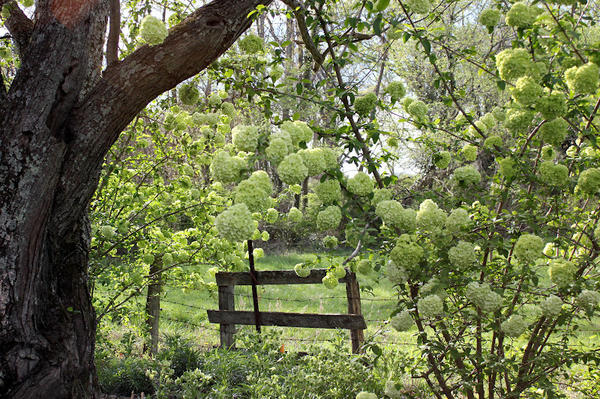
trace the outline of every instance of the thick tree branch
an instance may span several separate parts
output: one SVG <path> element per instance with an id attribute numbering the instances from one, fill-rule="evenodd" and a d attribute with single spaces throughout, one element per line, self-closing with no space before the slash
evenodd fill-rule
<path id="1" fill-rule="evenodd" d="M 10 15 L 5 22 L 6 27 L 10 33 L 19 50 L 20 55 L 22 56 L 28 45 L 33 29 L 33 22 L 24 14 L 15 1 L 0 0 L 0 8 L 5 5 L 10 8 Z"/>
<path id="2" fill-rule="evenodd" d="M 119 40 L 120 32 L 121 13 L 120 12 L 120 4 L 119 0 L 110 0 L 110 17 L 109 32 L 107 42 L 106 57 L 107 65 L 110 66 L 118 61 Z"/>
<path id="3" fill-rule="evenodd" d="M 61 185 L 56 203 L 61 205 L 61 209 L 56 211 L 56 218 L 68 220 L 85 209 L 96 187 L 98 176 L 104 157 L 121 132 L 146 105 L 159 95 L 206 68 L 232 45 L 239 36 L 251 25 L 252 21 L 247 15 L 260 4 L 267 5 L 272 0 L 216 0 L 197 10 L 178 26 L 172 29 L 163 43 L 155 46 L 144 45 L 123 60 L 108 67 L 102 78 L 78 107 L 68 129 L 75 134 L 74 141 L 70 144 L 63 168 Z"/>

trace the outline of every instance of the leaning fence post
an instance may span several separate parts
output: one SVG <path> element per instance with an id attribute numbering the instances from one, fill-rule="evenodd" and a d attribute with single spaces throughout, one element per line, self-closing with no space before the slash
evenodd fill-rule
<path id="1" fill-rule="evenodd" d="M 356 276 L 354 272 L 348 271 L 347 274 L 346 288 L 348 303 L 348 313 L 351 314 L 361 315 L 361 309 L 360 292 Z M 353 329 L 350 331 L 352 346 L 352 353 L 360 353 L 364 342 L 364 333 L 362 329 Z"/>
<path id="2" fill-rule="evenodd" d="M 225 285 L 223 286 L 218 286 L 219 310 L 235 310 L 234 285 Z M 220 324 L 220 341 L 221 347 L 226 348 L 234 347 L 234 342 L 235 324 Z"/>

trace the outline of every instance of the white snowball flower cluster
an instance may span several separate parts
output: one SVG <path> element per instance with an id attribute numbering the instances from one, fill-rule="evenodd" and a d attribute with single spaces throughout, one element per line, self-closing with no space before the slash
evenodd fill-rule
<path id="1" fill-rule="evenodd" d="M 390 253 L 390 257 L 393 263 L 404 267 L 408 269 L 415 269 L 424 256 L 424 252 L 420 245 L 415 241 L 415 237 L 407 234 L 402 234 L 397 241 L 395 246 Z"/>
<path id="2" fill-rule="evenodd" d="M 215 154 L 211 163 L 210 169 L 213 176 L 218 182 L 225 183 L 231 183 L 237 181 L 240 175 L 240 172 L 244 169 L 246 162 L 241 158 L 236 156 L 232 157 L 226 151 L 220 150 L 215 153 Z"/>
<path id="3" fill-rule="evenodd" d="M 260 184 L 255 180 L 248 179 L 243 181 L 236 187 L 234 201 L 237 204 L 245 204 L 251 212 L 260 212 L 268 208 L 271 203 L 269 193 L 263 190 Z"/>
<path id="4" fill-rule="evenodd" d="M 597 306 L 600 301 L 600 295 L 597 291 L 589 290 L 582 290 L 582 292 L 578 295 L 576 299 L 576 303 L 580 306 L 586 309 L 591 310 Z"/>
<path id="5" fill-rule="evenodd" d="M 308 176 L 313 176 L 317 175 L 321 173 L 325 170 L 325 160 L 323 154 L 322 148 L 314 148 L 312 149 L 307 149 L 301 150 L 297 153 L 303 158 L 304 163 L 308 170 Z"/>
<path id="6" fill-rule="evenodd" d="M 279 176 L 283 182 L 290 185 L 294 184 L 298 184 L 302 182 L 308 175 L 308 168 L 304 164 L 301 156 L 295 153 L 293 154 L 287 155 L 279 165 L 277 169 Z"/>
<path id="7" fill-rule="evenodd" d="M 462 208 L 457 208 L 452 210 L 449 215 L 446 219 L 445 226 L 448 231 L 452 233 L 457 233 L 469 226 L 471 222 L 468 212 Z"/>
<path id="8" fill-rule="evenodd" d="M 386 275 L 391 282 L 395 284 L 402 284 L 406 282 L 408 278 L 406 271 L 403 267 L 392 260 L 389 260 L 387 264 L 386 271 Z"/>
<path id="9" fill-rule="evenodd" d="M 564 288 L 572 283 L 575 277 L 576 269 L 575 265 L 570 261 L 563 258 L 558 258 L 550 261 L 548 271 L 551 281 L 555 284 L 560 288 Z"/>
<path id="10" fill-rule="evenodd" d="M 335 288 L 339 283 L 339 279 L 333 274 L 328 272 L 324 278 L 323 277 L 322 282 L 326 288 L 331 289 Z"/>
<path id="11" fill-rule="evenodd" d="M 294 270 L 297 275 L 302 278 L 308 277 L 310 273 L 310 269 L 307 264 L 303 263 L 299 263 L 295 265 Z"/>
<path id="12" fill-rule="evenodd" d="M 559 315 L 562 309 L 563 302 L 559 297 L 554 295 L 551 295 L 543 301 L 540 305 L 542 310 L 542 314 L 546 317 L 555 317 Z"/>
<path id="13" fill-rule="evenodd" d="M 478 184 L 481 180 L 481 174 L 473 167 L 468 165 L 466 166 L 460 167 L 455 170 L 452 176 L 453 183 L 458 186 L 463 188 Z"/>
<path id="14" fill-rule="evenodd" d="M 323 155 L 325 165 L 325 169 L 326 171 L 338 169 L 339 167 L 338 159 L 338 155 L 336 151 L 332 148 L 328 147 L 320 147 Z"/>
<path id="15" fill-rule="evenodd" d="M 443 210 L 439 208 L 437 204 L 430 199 L 426 199 L 420 204 L 419 209 L 416 214 L 416 223 L 418 228 L 424 232 L 438 234 L 441 230 L 445 223 L 447 216 Z"/>
<path id="16" fill-rule="evenodd" d="M 291 222 L 296 223 L 298 223 L 302 221 L 303 215 L 301 211 L 297 208 L 296 207 L 292 207 L 288 212 L 288 218 Z"/>
<path id="17" fill-rule="evenodd" d="M 339 225 L 341 221 L 342 216 L 340 208 L 337 206 L 329 206 L 318 213 L 316 222 L 318 230 L 323 231 L 336 229 Z"/>
<path id="18" fill-rule="evenodd" d="M 531 234 L 522 234 L 518 239 L 515 245 L 513 253 L 521 262 L 528 263 L 532 263 L 543 255 L 544 241 L 539 237 L 535 235 Z"/>
<path id="19" fill-rule="evenodd" d="M 279 212 L 274 208 L 268 208 L 265 217 L 265 221 L 268 223 L 272 224 L 276 222 L 279 216 Z"/>
<path id="20" fill-rule="evenodd" d="M 443 313 L 443 301 L 439 296 L 435 295 L 429 295 L 425 297 L 418 300 L 417 305 L 418 310 L 421 317 L 426 318 L 435 318 Z"/>
<path id="21" fill-rule="evenodd" d="M 330 179 L 331 180 L 326 180 L 317 184 L 314 190 L 316 194 L 323 204 L 326 205 L 338 203 L 341 199 L 341 188 L 338 180 Z"/>
<path id="22" fill-rule="evenodd" d="M 405 310 L 398 313 L 390 319 L 390 323 L 393 328 L 398 331 L 406 331 L 413 326 L 414 322 L 411 316 L 408 311 Z"/>
<path id="23" fill-rule="evenodd" d="M 162 43 L 167 36 L 168 32 L 166 27 L 164 23 L 159 19 L 153 16 L 149 15 L 142 20 L 140 29 L 140 33 L 143 41 L 151 45 L 156 45 Z"/>
<path id="24" fill-rule="evenodd" d="M 380 202 L 384 201 L 391 200 L 393 195 L 392 191 L 384 188 L 385 189 L 374 189 L 373 192 L 373 197 L 371 201 L 372 206 L 377 206 Z"/>
<path id="25" fill-rule="evenodd" d="M 477 260 L 477 255 L 475 252 L 475 247 L 472 243 L 464 241 L 459 241 L 457 245 L 449 249 L 448 253 L 448 257 L 452 265 L 458 269 L 466 268 L 472 266 Z"/>
<path id="26" fill-rule="evenodd" d="M 286 131 L 289 135 L 294 146 L 298 146 L 302 142 L 306 143 L 310 141 L 313 137 L 313 132 L 311 128 L 304 122 L 300 121 L 285 121 L 280 125 L 281 130 Z"/>
<path id="27" fill-rule="evenodd" d="M 502 306 L 502 297 L 490 288 L 489 284 L 485 283 L 471 282 L 466 286 L 466 297 L 470 300 L 484 312 L 493 312 Z"/>
<path id="28" fill-rule="evenodd" d="M 385 200 L 377 204 L 375 212 L 383 221 L 387 225 L 405 232 L 414 232 L 416 225 L 416 212 L 411 209 L 405 209 L 398 201 L 392 200 Z"/>
<path id="29" fill-rule="evenodd" d="M 347 183 L 347 188 L 350 193 L 360 196 L 365 196 L 370 194 L 373 190 L 374 184 L 372 180 L 365 172 L 359 172 L 349 179 Z"/>
<path id="30" fill-rule="evenodd" d="M 465 144 L 460 151 L 461 154 L 466 161 L 471 162 L 475 161 L 477 158 L 478 151 L 477 147 L 471 144 Z"/>
<path id="31" fill-rule="evenodd" d="M 239 125 L 234 127 L 232 131 L 232 141 L 234 145 L 239 151 L 252 152 L 256 150 L 258 144 L 258 140 L 259 132 L 258 127 L 254 126 Z"/>
<path id="32" fill-rule="evenodd" d="M 280 137 L 275 137 L 270 140 L 269 144 L 265 150 L 266 155 L 268 160 L 272 162 L 277 166 L 285 157 L 289 153 L 288 146 L 284 139 Z"/>
<path id="33" fill-rule="evenodd" d="M 231 242 L 237 242 L 247 240 L 251 238 L 253 233 L 257 226 L 257 223 L 253 220 L 252 215 L 245 204 L 237 204 L 230 207 L 215 218 L 215 226 L 220 236 Z"/>
<path id="34" fill-rule="evenodd" d="M 523 334 L 527 328 L 528 324 L 526 320 L 522 316 L 518 315 L 511 315 L 508 319 L 501 323 L 501 330 L 508 336 L 516 338 Z"/>

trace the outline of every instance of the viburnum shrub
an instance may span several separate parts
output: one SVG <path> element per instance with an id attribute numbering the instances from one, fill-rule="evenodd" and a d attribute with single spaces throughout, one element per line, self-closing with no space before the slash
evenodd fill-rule
<path id="1" fill-rule="evenodd" d="M 434 148 L 430 166 L 449 178 L 432 197 L 410 206 L 417 212 L 404 215 L 408 205 L 394 200 L 380 201 L 374 212 L 383 225 L 381 255 L 387 258 L 386 275 L 396 286 L 401 299 L 390 324 L 399 331 L 415 331 L 423 360 L 413 368 L 413 376 L 424 378 L 437 398 L 480 398 L 557 397 L 559 375 L 573 363 L 596 363 L 600 360 L 596 352 L 575 344 L 577 328 L 598 314 L 599 292 L 598 256 L 600 252 L 600 206 L 600 163 L 597 155 L 599 87 L 598 45 L 578 38 L 590 29 L 582 19 L 587 5 L 569 1 L 568 11 L 562 2 L 499 3 L 481 13 L 482 35 L 493 34 L 495 29 L 503 29 L 513 42 L 491 50 L 495 62 L 482 67 L 479 80 L 493 79 L 498 85 L 498 102 L 477 110 L 465 108 L 460 93 L 449 84 L 450 74 L 435 56 L 434 34 L 419 25 L 418 9 L 410 1 L 402 8 L 404 39 L 411 38 L 425 52 L 439 79 L 439 90 L 449 99 L 444 103 L 460 115 L 453 131 L 427 113 L 432 108 L 424 97 L 404 101 L 406 116 L 423 135 L 447 136 L 446 140 L 426 144 Z M 498 24 L 502 14 L 507 27 Z M 433 10 L 428 18 L 439 18 Z M 458 156 L 449 156 L 453 148 Z"/>

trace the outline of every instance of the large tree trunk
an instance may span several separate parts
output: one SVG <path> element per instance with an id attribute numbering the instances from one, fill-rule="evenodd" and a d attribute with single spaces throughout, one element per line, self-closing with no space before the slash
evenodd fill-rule
<path id="1" fill-rule="evenodd" d="M 158 95 L 201 71 L 228 48 L 250 24 L 247 14 L 259 4 L 268 4 L 269 0 L 218 0 L 194 12 L 187 20 L 171 31 L 164 43 L 156 46 L 143 46 L 123 60 L 113 64 L 99 77 L 108 9 L 108 0 L 37 0 L 35 22 L 29 20 L 12 1 L 13 10 L 6 24 L 19 48 L 21 65 L 8 90 L 0 85 L 0 397 L 17 398 L 86 398 L 95 396 L 94 346 L 95 317 L 87 286 L 87 273 L 90 235 L 87 207 L 97 185 L 104 157 L 120 133 L 141 109 Z M 0 0 L 1 7 L 8 0 Z"/>

